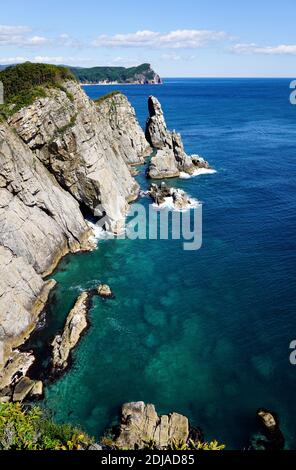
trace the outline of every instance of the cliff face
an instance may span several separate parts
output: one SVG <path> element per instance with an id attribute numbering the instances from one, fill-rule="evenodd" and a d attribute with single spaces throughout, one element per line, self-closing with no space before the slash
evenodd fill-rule
<path id="1" fill-rule="evenodd" d="M 138 186 L 131 175 L 129 164 L 143 162 L 143 153 L 148 145 L 135 117 L 134 112 L 127 100 L 122 96 L 108 98 L 97 106 L 89 100 L 76 82 L 70 81 L 63 84 L 63 89 L 48 89 L 46 98 L 37 99 L 32 105 L 17 112 L 5 123 L 0 124 L 0 342 L 4 342 L 6 358 L 11 348 L 19 345 L 32 329 L 54 283 L 44 281 L 43 277 L 51 272 L 61 257 L 68 252 L 89 248 L 89 229 L 80 209 L 86 209 L 98 216 L 97 205 L 108 216 L 109 228 L 116 231 L 117 225 L 124 217 L 128 203 L 138 195 Z"/>
<path id="2" fill-rule="evenodd" d="M 107 213 L 110 220 L 108 228 L 116 231 L 116 225 L 122 218 L 127 208 L 127 203 L 136 198 L 138 193 L 138 187 L 131 175 L 127 163 L 140 163 L 142 154 L 147 146 L 144 135 L 136 122 L 133 112 L 128 102 L 122 98 L 111 97 L 97 107 L 85 94 L 77 83 L 70 81 L 64 84 L 65 91 L 51 91 L 48 97 L 38 100 L 31 106 L 16 113 L 9 123 L 31 150 L 35 151 L 38 158 L 55 176 L 60 185 L 69 192 L 81 204 L 97 215 L 96 210 L 99 205 L 101 211 Z M 126 130 L 130 125 L 130 131 Z M 114 113 L 112 118 L 110 112 Z"/>

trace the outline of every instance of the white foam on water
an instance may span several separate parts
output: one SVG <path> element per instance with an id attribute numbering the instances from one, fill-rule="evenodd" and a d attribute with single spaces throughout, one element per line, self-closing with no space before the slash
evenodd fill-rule
<path id="1" fill-rule="evenodd" d="M 183 179 L 190 179 L 190 178 L 206 174 L 214 174 L 218 172 L 214 169 L 200 168 L 194 171 L 192 175 L 188 174 L 189 173 L 181 172 L 180 174 L 180 178 Z"/>
<path id="2" fill-rule="evenodd" d="M 159 205 L 155 203 L 152 204 L 153 208 L 157 210 L 162 210 L 167 209 L 173 211 L 179 212 L 183 212 L 196 208 L 201 205 L 201 202 L 193 198 L 188 198 L 190 202 L 186 206 L 181 209 L 177 207 L 174 203 L 172 195 L 168 197 L 165 197 L 165 202 Z"/>

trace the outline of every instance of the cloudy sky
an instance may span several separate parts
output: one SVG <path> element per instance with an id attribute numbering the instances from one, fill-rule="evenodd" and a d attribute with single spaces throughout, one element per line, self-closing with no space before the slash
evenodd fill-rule
<path id="1" fill-rule="evenodd" d="M 163 77 L 208 76 L 236 77 L 263 76 L 296 77 L 296 0 L 247 0 L 145 0 L 104 1 L 96 0 L 12 0 L 1 4 L 0 23 L 0 64 L 16 63 L 28 60 L 33 61 L 84 66 L 105 65 L 133 66 L 148 61 Z"/>

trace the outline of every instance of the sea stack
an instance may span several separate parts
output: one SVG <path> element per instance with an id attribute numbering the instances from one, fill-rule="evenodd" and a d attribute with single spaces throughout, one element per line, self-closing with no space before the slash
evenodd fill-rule
<path id="1" fill-rule="evenodd" d="M 152 148 L 156 149 L 157 153 L 152 158 L 150 162 L 147 174 L 148 177 L 156 179 L 171 178 L 180 176 L 180 172 L 184 172 L 193 175 L 196 169 L 203 168 L 210 169 L 209 164 L 201 158 L 188 156 L 185 151 L 181 136 L 179 133 L 168 131 L 161 104 L 155 96 L 149 96 L 148 103 L 149 117 L 146 124 L 146 138 Z"/>

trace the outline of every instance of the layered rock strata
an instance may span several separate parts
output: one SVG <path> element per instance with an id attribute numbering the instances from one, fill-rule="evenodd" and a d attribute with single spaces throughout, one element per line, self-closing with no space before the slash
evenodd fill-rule
<path id="1" fill-rule="evenodd" d="M 6 122 L 0 122 L 0 391 L 5 388 L 7 382 L 19 380 L 25 373 L 20 363 L 24 358 L 21 353 L 13 349 L 24 342 L 35 327 L 39 315 L 44 308 L 55 281 L 45 280 L 65 254 L 91 248 L 89 227 L 84 218 L 85 214 L 91 214 L 99 218 L 104 216 L 105 228 L 115 231 L 123 220 L 129 203 L 137 197 L 139 188 L 130 171 L 130 164 L 142 163 L 148 144 L 135 118 L 134 111 L 124 96 L 108 97 L 97 105 L 86 96 L 77 82 L 69 80 L 56 88 L 46 89 L 46 97 L 36 99 L 33 104 L 17 112 Z"/>

